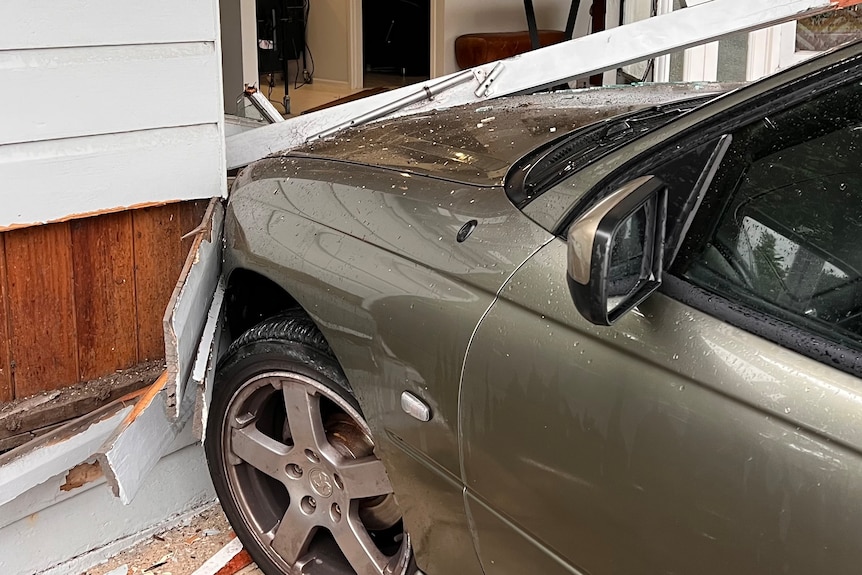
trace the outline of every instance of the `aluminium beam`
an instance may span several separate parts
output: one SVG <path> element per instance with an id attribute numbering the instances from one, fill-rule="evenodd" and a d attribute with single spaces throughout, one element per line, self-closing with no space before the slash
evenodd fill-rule
<path id="1" fill-rule="evenodd" d="M 690 0 L 684 9 L 543 48 L 420 84 L 397 89 L 252 130 L 227 138 L 227 169 L 242 167 L 271 153 L 293 148 L 320 137 L 327 137 L 344 129 L 382 118 L 417 113 L 464 104 L 481 102 L 490 98 L 534 92 L 577 79 L 713 41 L 734 33 L 750 31 L 808 16 L 858 4 L 861 0 Z"/>

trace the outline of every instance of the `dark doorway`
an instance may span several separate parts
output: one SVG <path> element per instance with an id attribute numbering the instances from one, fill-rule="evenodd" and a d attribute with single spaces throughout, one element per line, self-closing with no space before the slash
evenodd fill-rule
<path id="1" fill-rule="evenodd" d="M 385 82 L 385 76 L 393 76 L 396 84 L 403 84 L 407 78 L 417 81 L 428 78 L 430 70 L 430 0 L 362 0 L 364 70 L 366 77 L 366 88 L 369 83 L 369 74 Z"/>
<path id="2" fill-rule="evenodd" d="M 305 15 L 304 0 L 256 0 L 258 52 L 259 71 L 260 75 L 280 72 L 287 76 L 287 64 L 289 60 L 297 60 L 305 55 Z"/>

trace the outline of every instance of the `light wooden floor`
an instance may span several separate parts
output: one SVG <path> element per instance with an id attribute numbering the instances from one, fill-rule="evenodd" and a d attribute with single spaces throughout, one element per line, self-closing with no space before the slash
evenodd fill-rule
<path id="1" fill-rule="evenodd" d="M 301 85 L 295 88 L 296 77 L 291 70 L 289 81 L 288 91 L 290 98 L 289 116 L 298 115 L 307 110 L 353 94 L 362 90 L 351 90 L 347 84 L 315 79 L 311 84 L 301 84 L 302 76 L 298 78 Z M 370 73 L 365 75 L 364 82 L 364 89 L 379 87 L 395 88 L 427 80 L 427 78 L 421 77 Z M 283 107 L 284 83 L 280 74 L 276 74 L 275 85 L 270 92 L 268 75 L 262 75 L 258 86 L 260 91 L 270 99 L 279 112 L 286 113 Z"/>

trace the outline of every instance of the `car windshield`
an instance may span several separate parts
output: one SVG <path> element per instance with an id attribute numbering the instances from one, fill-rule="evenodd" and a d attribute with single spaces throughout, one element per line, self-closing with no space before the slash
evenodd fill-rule
<path id="1" fill-rule="evenodd" d="M 580 129 L 559 140 L 537 150 L 518 164 L 510 177 L 507 192 L 515 205 L 522 207 L 549 188 L 571 174 L 634 139 L 666 124 L 683 114 L 713 99 L 712 95 L 676 102 L 663 106 L 654 106 L 612 118 L 601 123 Z"/>

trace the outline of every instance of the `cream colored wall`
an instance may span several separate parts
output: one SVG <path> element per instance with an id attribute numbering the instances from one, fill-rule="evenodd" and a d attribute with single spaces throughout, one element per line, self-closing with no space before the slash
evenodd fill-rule
<path id="1" fill-rule="evenodd" d="M 307 25 L 308 46 L 314 59 L 314 79 L 319 80 L 345 83 L 349 82 L 349 39 L 348 35 L 349 7 L 350 2 L 361 2 L 361 0 L 311 0 L 309 17 Z"/>

